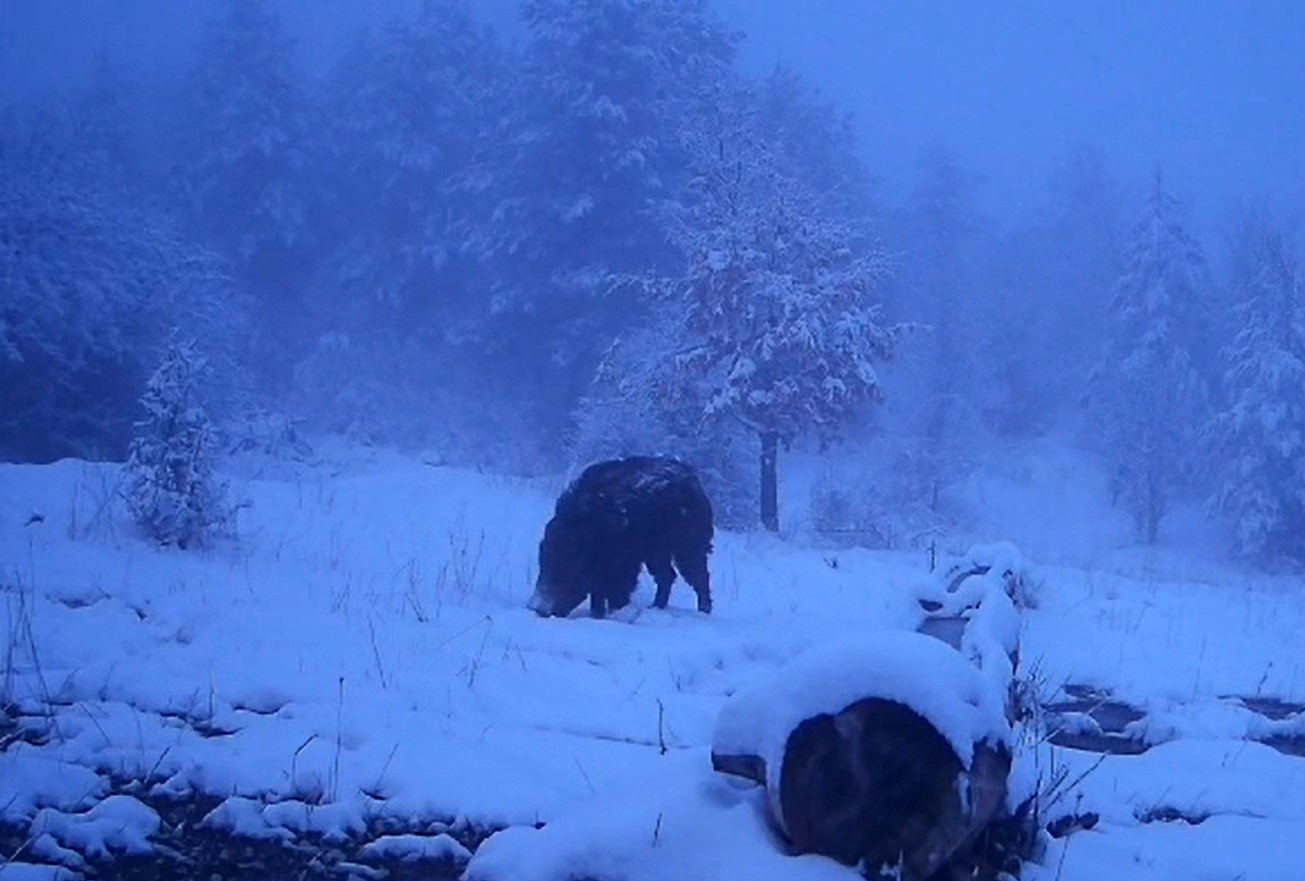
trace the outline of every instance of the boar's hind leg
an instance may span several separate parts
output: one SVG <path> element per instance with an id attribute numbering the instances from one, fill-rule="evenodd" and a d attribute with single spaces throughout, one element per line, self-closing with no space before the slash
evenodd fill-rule
<path id="1" fill-rule="evenodd" d="M 656 592 L 653 605 L 657 608 L 664 609 L 668 604 L 671 588 L 676 578 L 676 572 L 671 560 L 671 554 L 653 554 L 645 563 L 656 584 Z"/>
<path id="2" fill-rule="evenodd" d="M 710 587 L 710 577 L 707 562 L 707 551 L 703 549 L 682 553 L 677 553 L 675 557 L 675 566 L 678 571 L 693 588 L 697 596 L 697 607 L 700 612 L 707 613 L 712 612 L 712 601 Z"/>
<path id="3" fill-rule="evenodd" d="M 636 559 L 630 561 L 613 576 L 608 593 L 608 602 L 611 609 L 615 610 L 623 608 L 628 605 L 637 586 L 641 563 Z"/>

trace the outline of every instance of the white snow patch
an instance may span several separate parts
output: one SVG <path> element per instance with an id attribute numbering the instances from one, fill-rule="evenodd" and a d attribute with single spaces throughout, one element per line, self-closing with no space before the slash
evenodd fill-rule
<path id="1" fill-rule="evenodd" d="M 668 756 L 644 773 L 630 775 L 627 790 L 590 801 L 541 828 L 519 827 L 501 831 L 482 844 L 464 873 L 464 881 L 568 881 L 575 878 L 619 878 L 625 881 L 665 881 L 683 878 L 784 878 L 790 881 L 848 881 L 860 877 L 856 871 L 820 856 L 787 856 L 767 824 L 765 796 L 758 787 L 742 786 L 711 772 L 705 749 Z"/>
<path id="2" fill-rule="evenodd" d="M 360 851 L 361 858 L 385 859 L 392 858 L 407 862 L 422 860 L 445 860 L 463 863 L 471 858 L 470 851 L 445 832 L 433 836 L 410 834 L 382 836 L 364 846 Z"/>
<path id="3" fill-rule="evenodd" d="M 98 803 L 88 811 L 81 813 L 68 813 L 52 808 L 44 808 L 38 811 L 33 819 L 31 831 L 34 836 L 51 835 L 62 845 L 91 857 L 107 857 L 113 851 L 144 855 L 153 851 L 148 839 L 158 831 L 161 821 L 156 812 L 133 797 L 125 795 L 113 795 Z"/>
<path id="4" fill-rule="evenodd" d="M 86 810 L 108 790 L 108 781 L 90 769 L 35 750 L 19 746 L 0 753 L 0 819 L 15 823 L 31 818 L 39 806 L 51 807 L 66 811 Z"/>
<path id="5" fill-rule="evenodd" d="M 202 819 L 201 826 L 229 831 L 239 836 L 257 839 L 290 840 L 294 835 L 286 828 L 271 824 L 263 814 L 264 805 L 252 799 L 237 796 L 233 796 L 226 799 Z"/>
<path id="6" fill-rule="evenodd" d="M 18 861 L 7 861 L 0 864 L 0 880 L 5 881 L 74 881 L 81 876 L 76 873 L 61 866 L 35 864 Z"/>

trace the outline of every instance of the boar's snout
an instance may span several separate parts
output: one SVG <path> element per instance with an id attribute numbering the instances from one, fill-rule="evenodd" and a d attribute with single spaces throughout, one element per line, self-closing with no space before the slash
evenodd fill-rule
<path id="1" fill-rule="evenodd" d="M 554 603 L 538 585 L 527 603 L 527 607 L 542 617 L 548 617 L 554 615 Z"/>

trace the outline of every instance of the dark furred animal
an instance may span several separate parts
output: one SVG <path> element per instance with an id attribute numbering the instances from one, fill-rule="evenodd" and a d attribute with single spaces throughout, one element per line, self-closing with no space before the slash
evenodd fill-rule
<path id="1" fill-rule="evenodd" d="M 538 581 L 529 606 L 541 615 L 566 616 L 588 596 L 592 616 L 599 618 L 628 604 L 644 565 L 657 584 L 654 606 L 665 608 L 677 572 L 696 590 L 698 611 L 710 612 L 712 606 L 707 558 L 711 550 L 713 534 L 712 509 L 692 466 L 671 458 L 633 457 L 592 464 L 562 493 L 540 544 Z"/>

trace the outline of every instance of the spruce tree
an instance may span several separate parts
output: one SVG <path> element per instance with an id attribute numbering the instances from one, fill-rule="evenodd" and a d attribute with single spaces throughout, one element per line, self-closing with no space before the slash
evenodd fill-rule
<path id="1" fill-rule="evenodd" d="M 288 332 L 302 319 L 303 257 L 313 228 L 309 221 L 318 189 L 311 180 L 313 110 L 292 59 L 293 42 L 265 0 L 222 0 L 223 14 L 207 24 L 177 123 L 179 134 L 176 186 L 187 216 L 207 243 L 229 261 L 256 301 L 266 333 L 261 360 L 264 369 L 286 366 L 296 335 Z"/>
<path id="2" fill-rule="evenodd" d="M 683 194 L 685 162 L 676 133 L 698 91 L 728 74 L 737 41 L 712 14 L 705 0 L 528 0 L 519 7 L 529 38 L 520 75 L 519 113 L 514 121 L 516 150 L 510 166 L 513 193 L 496 209 L 504 234 L 506 276 L 496 295 L 496 336 L 512 345 L 499 347 L 501 363 L 527 382 L 521 392 L 545 420 L 570 413 L 612 338 L 647 318 L 650 302 L 627 288 L 613 296 L 623 276 L 650 270 L 673 271 L 680 260 L 659 221 L 659 207 Z M 559 435 L 566 424 L 553 422 L 551 431 Z"/>
<path id="3" fill-rule="evenodd" d="M 172 325 L 206 340 L 211 353 L 229 349 L 241 332 L 242 310 L 216 257 L 187 240 L 174 220 L 149 200 L 123 188 L 127 165 L 87 151 L 84 131 L 68 130 L 65 113 L 0 111 L 0 458 L 21 461 L 48 461 L 65 457 L 121 459 L 127 451 L 139 389 L 153 368 L 152 354 L 162 346 Z"/>
<path id="4" fill-rule="evenodd" d="M 214 475 L 215 431 L 203 404 L 205 360 L 193 342 L 171 340 L 140 401 L 145 416 L 137 425 L 126 468 L 127 477 L 126 498 L 130 511 L 143 533 L 162 544 L 184 549 L 205 544 L 230 526 L 233 512 L 226 500 L 227 486 Z"/>
<path id="5" fill-rule="evenodd" d="M 784 146 L 760 127 L 756 95 L 743 88 L 719 96 L 685 137 L 691 182 L 688 196 L 668 217 L 671 238 L 687 260 L 684 275 L 663 280 L 680 324 L 678 352 L 664 353 L 683 384 L 676 406 L 696 408 L 696 421 L 726 419 L 753 432 L 760 444 L 760 516 L 764 528 L 779 529 L 777 459 L 780 447 L 806 434 L 834 440 L 860 405 L 880 397 L 876 365 L 892 357 L 897 331 L 883 323 L 877 296 L 886 263 L 855 218 L 834 210 L 801 166 L 792 163 Z"/>
<path id="6" fill-rule="evenodd" d="M 901 281 L 902 296 L 898 306 L 902 315 L 923 325 L 910 344 L 917 357 L 904 359 L 909 366 L 906 381 L 918 402 L 919 425 L 912 429 L 919 439 L 913 463 L 913 479 L 933 514 L 939 514 L 942 487 L 960 475 L 966 467 L 983 391 L 979 378 L 981 366 L 975 351 L 982 332 L 976 314 L 977 295 L 968 260 L 982 222 L 974 198 L 980 180 L 966 172 L 948 149 L 939 146 L 926 153 L 920 162 L 920 178 L 903 215 L 905 263 Z"/>
<path id="7" fill-rule="evenodd" d="M 1281 231 L 1254 223 L 1245 233 L 1239 269 L 1246 274 L 1235 285 L 1240 300 L 1234 310 L 1241 328 L 1225 351 L 1226 367 L 1222 381 L 1227 404 L 1213 422 L 1214 451 L 1221 466 L 1220 480 L 1213 498 L 1214 509 L 1231 519 L 1235 550 L 1246 557 L 1267 562 L 1305 563 L 1305 402 L 1300 391 L 1305 387 L 1305 319 L 1298 263 L 1289 240 Z"/>
<path id="8" fill-rule="evenodd" d="M 1112 495 L 1132 513 L 1140 538 L 1153 544 L 1172 501 L 1190 488 L 1190 466 L 1208 404 L 1208 311 L 1205 303 L 1204 262 L 1200 247 L 1182 223 L 1178 201 L 1164 189 L 1158 172 L 1126 251 L 1124 271 L 1114 286 L 1108 316 L 1107 341 L 1101 362 L 1093 374 L 1090 394 L 1098 420 L 1095 438 L 1108 457 L 1113 479 Z"/>

